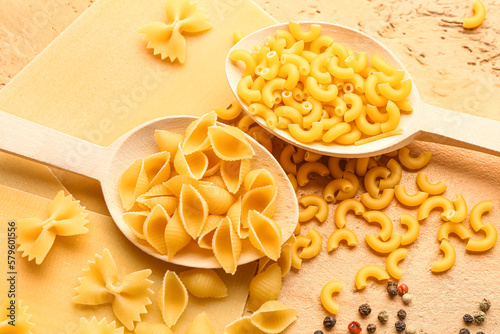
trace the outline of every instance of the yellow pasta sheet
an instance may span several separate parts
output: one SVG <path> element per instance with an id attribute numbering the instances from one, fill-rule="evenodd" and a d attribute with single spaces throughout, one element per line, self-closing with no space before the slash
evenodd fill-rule
<path id="1" fill-rule="evenodd" d="M 76 295 L 74 288 L 79 285 L 78 278 L 82 276 L 82 270 L 88 266 L 88 260 L 95 260 L 95 253 L 102 255 L 104 247 L 109 249 L 121 274 L 125 275 L 131 272 L 149 268 L 153 272 L 149 279 L 155 281 L 151 288 L 156 292 L 151 298 L 154 304 L 147 306 L 148 314 L 142 316 L 142 321 L 153 322 L 163 322 L 156 300 L 157 292 L 161 286 L 163 276 L 167 270 L 183 271 L 187 268 L 171 265 L 143 253 L 128 241 L 108 216 L 90 212 L 89 217 L 88 234 L 71 237 L 58 237 L 48 255 L 40 266 L 18 255 L 16 260 L 17 282 L 17 294 L 32 315 L 31 321 L 35 323 L 34 334 L 57 333 L 78 333 L 79 317 L 107 317 L 109 321 L 115 320 L 110 304 L 96 306 L 76 305 L 71 300 Z M 234 276 L 225 274 L 222 270 L 216 271 L 228 288 L 228 297 L 220 299 L 200 299 L 190 295 L 188 307 L 174 328 L 174 333 L 184 333 L 195 316 L 203 311 L 207 313 L 216 333 L 221 333 L 225 325 L 240 317 L 243 312 L 248 294 L 248 287 L 256 269 L 256 262 L 238 268 Z M 46 216 L 50 200 L 8 187 L 0 186 L 0 245 L 7 250 L 7 222 L 15 219 Z M 7 257 L 3 255 L 0 259 L 0 267 L 2 271 L 2 278 L 0 282 L 0 294 L 6 297 L 7 285 L 5 275 L 7 268 Z"/>

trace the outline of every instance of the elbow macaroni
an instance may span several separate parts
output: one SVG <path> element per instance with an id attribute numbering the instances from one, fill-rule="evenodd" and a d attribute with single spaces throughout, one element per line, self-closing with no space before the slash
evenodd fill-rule
<path id="1" fill-rule="evenodd" d="M 320 296 L 321 302 L 323 306 L 326 310 L 332 314 L 338 314 L 339 304 L 333 300 L 332 295 L 341 291 L 342 285 L 342 281 L 331 281 L 325 285 L 322 289 Z"/>
<path id="2" fill-rule="evenodd" d="M 452 267 L 454 263 L 456 258 L 456 254 L 455 250 L 453 246 L 447 239 L 442 239 L 439 249 L 443 252 L 444 256 L 441 260 L 436 260 L 433 264 L 431 268 L 431 272 L 443 272 L 448 270 Z"/>
<path id="3" fill-rule="evenodd" d="M 402 238 L 402 234 L 393 233 L 388 241 L 384 241 L 380 240 L 376 235 L 369 234 L 365 234 L 365 239 L 369 247 L 375 251 L 379 253 L 386 254 L 392 252 L 400 246 Z"/>
<path id="4" fill-rule="evenodd" d="M 418 173 L 416 179 L 417 186 L 423 191 L 431 195 L 438 195 L 444 193 L 447 187 L 445 183 L 442 181 L 440 181 L 435 184 L 430 183 L 428 180 L 427 175 L 426 175 L 422 173 Z"/>
<path id="5" fill-rule="evenodd" d="M 309 246 L 303 248 L 301 254 L 299 255 L 301 259 L 309 259 L 314 257 L 318 255 L 322 248 L 322 239 L 321 235 L 316 229 L 312 228 L 308 231 L 307 238 L 311 239 L 311 242 Z"/>
<path id="6" fill-rule="evenodd" d="M 410 151 L 408 148 L 404 147 L 399 150 L 398 155 L 401 164 L 407 168 L 412 169 L 420 169 L 424 167 L 428 164 L 430 160 L 432 155 L 431 152 L 422 152 L 418 157 L 412 158 L 410 155 Z"/>
<path id="7" fill-rule="evenodd" d="M 328 216 L 328 205 L 324 198 L 318 195 L 305 195 L 301 197 L 300 197 L 298 201 L 300 205 L 306 207 L 310 206 L 314 206 L 318 207 L 318 210 L 315 216 L 320 222 L 324 222 Z"/>
<path id="8" fill-rule="evenodd" d="M 398 263 L 402 260 L 406 258 L 407 254 L 407 249 L 405 248 L 398 248 L 390 253 L 387 258 L 386 263 L 387 272 L 393 277 L 398 280 L 400 280 L 402 276 L 402 272 L 403 272 L 401 268 L 399 268 Z"/>
<path id="9" fill-rule="evenodd" d="M 413 195 L 409 195 L 405 190 L 405 186 L 401 185 L 396 185 L 394 189 L 395 191 L 395 196 L 400 203 L 406 206 L 412 207 L 421 205 L 424 201 L 428 198 L 429 194 L 425 192 L 417 192 L 417 193 Z"/>
<path id="10" fill-rule="evenodd" d="M 344 240 L 346 241 L 348 246 L 353 246 L 357 245 L 358 241 L 357 237 L 351 230 L 342 228 L 343 229 L 338 229 L 333 232 L 329 237 L 327 243 L 327 248 L 328 252 L 337 249 L 340 242 Z"/>
<path id="11" fill-rule="evenodd" d="M 401 245 L 405 246 L 410 244 L 414 242 L 417 238 L 419 234 L 420 230 L 420 226 L 418 221 L 416 218 L 411 215 L 406 213 L 402 213 L 401 216 L 401 225 L 403 225 L 407 226 L 407 232 L 402 235 L 401 244 Z"/>
<path id="12" fill-rule="evenodd" d="M 319 162 L 306 162 L 298 169 L 297 174 L 297 180 L 300 187 L 304 186 L 309 183 L 309 181 L 308 177 L 310 173 L 314 173 L 318 174 L 323 177 L 329 175 L 330 173 L 329 169 L 326 166 Z"/>
<path id="13" fill-rule="evenodd" d="M 355 285 L 358 290 L 364 289 L 367 285 L 367 279 L 370 277 L 374 277 L 379 281 L 384 280 L 388 280 L 390 277 L 387 271 L 376 265 L 367 265 L 358 270 L 355 277 Z"/>
<path id="14" fill-rule="evenodd" d="M 338 204 L 334 214 L 334 221 L 337 227 L 341 229 L 345 226 L 346 222 L 346 216 L 349 211 L 354 211 L 355 215 L 360 215 L 364 213 L 365 209 L 362 203 L 356 200 L 352 199 L 347 199 L 342 201 L 342 202 Z"/>
<path id="15" fill-rule="evenodd" d="M 482 24 L 485 18 L 486 14 L 486 9 L 483 3 L 479 0 L 475 0 L 473 4 L 473 8 L 474 14 L 472 17 L 467 17 L 465 18 L 463 23 L 463 27 L 467 29 L 472 29 L 477 27 Z"/>

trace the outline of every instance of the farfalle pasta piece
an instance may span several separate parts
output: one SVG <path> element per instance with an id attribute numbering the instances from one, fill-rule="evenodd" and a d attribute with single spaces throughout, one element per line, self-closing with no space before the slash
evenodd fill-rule
<path id="1" fill-rule="evenodd" d="M 197 151 L 189 155 L 185 155 L 180 143 L 177 152 L 174 158 L 174 167 L 177 173 L 184 175 L 189 176 L 197 180 L 201 179 L 204 175 L 208 167 L 208 159 L 206 155 L 201 151 Z"/>
<path id="2" fill-rule="evenodd" d="M 259 329 L 266 333 L 279 333 L 283 331 L 292 323 L 297 319 L 298 311 L 294 308 L 288 306 L 278 301 L 273 300 L 265 303 L 251 316 L 251 322 Z"/>
<path id="3" fill-rule="evenodd" d="M 255 248 L 265 254 L 269 258 L 275 261 L 277 261 L 280 255 L 282 235 L 281 229 L 278 224 L 258 211 L 252 210 L 248 213 L 249 231 L 249 240 Z"/>
<path id="4" fill-rule="evenodd" d="M 232 161 L 245 159 L 249 159 L 255 155 L 255 153 L 252 147 L 248 141 L 243 131 L 238 128 L 232 127 L 217 127 L 216 126 L 208 128 L 208 136 L 214 151 L 221 160 Z"/>
<path id="5" fill-rule="evenodd" d="M 203 313 L 198 314 L 192 322 L 185 333 L 186 334 L 215 334 L 215 333 L 210 324 L 210 322 L 208 316 L 205 312 L 201 312 Z"/>
<path id="6" fill-rule="evenodd" d="M 236 272 L 237 264 L 242 248 L 242 241 L 234 229 L 231 221 L 228 217 L 224 217 L 221 221 L 213 236 L 212 245 L 213 252 L 217 260 L 226 273 L 234 274 Z"/>
<path id="7" fill-rule="evenodd" d="M 166 211 L 161 205 L 156 205 L 152 210 L 145 222 L 143 228 L 143 234 L 146 240 L 155 250 L 161 254 L 167 254 L 167 245 L 165 239 L 165 230 L 167 226 L 168 222 L 170 218 Z"/>
<path id="8" fill-rule="evenodd" d="M 188 303 L 188 293 L 184 285 L 175 272 L 168 270 L 167 271 L 164 277 L 162 286 L 158 294 L 158 303 L 163 319 L 169 328 L 174 326 L 186 308 Z"/>
<path id="9" fill-rule="evenodd" d="M 149 297 L 154 293 L 150 288 L 153 282 L 147 278 L 151 275 L 151 270 L 147 269 L 131 273 L 123 277 L 118 273 L 116 265 L 108 249 L 104 249 L 103 256 L 96 254 L 95 261 L 89 261 L 89 267 L 83 270 L 84 276 L 79 278 L 80 285 L 74 290 L 78 293 L 73 299 L 73 303 L 87 305 L 98 305 L 111 303 L 114 314 L 123 325 L 129 330 L 134 329 L 134 322 L 141 321 L 141 314 L 147 313 L 146 306 L 152 303 Z"/>
<path id="10" fill-rule="evenodd" d="M 136 325 L 135 332 L 135 334 L 173 334 L 173 332 L 169 327 L 164 324 L 158 323 L 149 323 L 141 322 Z"/>
<path id="11" fill-rule="evenodd" d="M 123 214 L 123 218 L 124 222 L 128 225 L 132 232 L 139 238 L 145 240 L 144 231 L 144 224 L 150 213 L 151 212 L 144 211 L 140 211 L 142 212 L 128 212 Z"/>
<path id="12" fill-rule="evenodd" d="M 182 143 L 182 149 L 185 155 L 188 155 L 194 152 L 204 150 L 210 147 L 210 141 L 208 137 L 208 128 L 216 125 L 217 115 L 213 111 L 204 115 L 187 126 L 185 133 L 184 139 Z"/>
<path id="13" fill-rule="evenodd" d="M 208 204 L 196 189 L 190 185 L 184 185 L 181 191 L 179 209 L 180 217 L 185 229 L 193 239 L 196 239 L 200 234 L 207 219 L 209 211 Z"/>
<path id="14" fill-rule="evenodd" d="M 169 179 L 171 171 L 170 160 L 170 152 L 159 152 L 151 155 L 144 159 L 143 166 L 145 172 L 148 179 L 148 189 L 156 185 L 158 185 Z"/>
<path id="15" fill-rule="evenodd" d="M 247 306 L 248 311 L 253 312 L 257 311 L 265 302 L 277 299 L 281 290 L 282 280 L 281 269 L 276 262 L 268 267 L 265 271 L 257 274 L 251 281 L 249 289 L 249 298 Z"/>
<path id="16" fill-rule="evenodd" d="M 227 296 L 227 287 L 214 270 L 197 268 L 189 270 L 180 273 L 179 277 L 189 292 L 199 298 L 222 298 Z"/>
<path id="17" fill-rule="evenodd" d="M 106 318 L 104 318 L 98 322 L 94 316 L 89 322 L 86 318 L 80 318 L 80 334 L 124 334 L 124 328 L 122 327 L 116 328 L 116 324 L 113 320 L 109 325 Z"/>
<path id="18" fill-rule="evenodd" d="M 184 226 L 180 217 L 178 209 L 169 220 L 164 232 L 164 237 L 167 249 L 167 255 L 169 259 L 172 259 L 176 253 L 188 245 L 192 238 L 186 230 Z"/>
<path id="19" fill-rule="evenodd" d="M 123 207 L 127 210 L 130 210 L 134 205 L 137 198 L 141 195 L 147 192 L 149 187 L 149 183 L 147 175 L 144 169 L 143 159 L 138 159 L 128 168 L 125 171 L 120 177 L 119 182 L 119 192 Z"/>
<path id="20" fill-rule="evenodd" d="M 250 161 L 247 158 L 242 160 L 228 161 L 222 161 L 220 166 L 220 170 L 222 178 L 225 184 L 228 191 L 234 194 L 240 189 L 240 185 L 243 183 L 246 176 L 250 171 L 251 167 Z"/>
<path id="21" fill-rule="evenodd" d="M 205 31 L 211 29 L 212 25 L 208 21 L 208 17 L 201 9 L 197 8 L 197 4 L 191 4 L 189 0 L 171 0 L 167 2 L 166 10 L 167 18 L 167 23 L 159 22 L 153 22 L 140 28 L 138 32 L 144 34 L 143 39 L 148 42 L 147 48 L 152 48 L 154 55 L 160 54 L 162 59 L 169 58 L 172 62 L 178 59 L 180 63 L 184 63 L 186 56 L 186 41 L 181 32 L 187 32 L 192 33 Z"/>
<path id="22" fill-rule="evenodd" d="M 86 234 L 89 229 L 84 226 L 88 223 L 87 214 L 85 211 L 85 207 L 81 206 L 71 195 L 65 196 L 63 191 L 59 191 L 49 207 L 49 217 L 44 220 L 36 218 L 30 218 L 22 219 L 17 222 L 17 244 L 19 244 L 18 251 L 22 253 L 22 257 L 28 257 L 29 261 L 35 259 L 36 264 L 41 264 L 50 250 L 57 236 L 72 236 Z"/>
<path id="23" fill-rule="evenodd" d="M 22 300 L 18 300 L 14 299 L 6 298 L 1 306 L 0 313 L 0 333 L 11 334 L 32 334 L 32 328 L 36 325 L 29 321 L 32 315 L 27 312 L 28 310 L 28 306 L 22 306 Z M 11 312 L 12 308 L 14 311 L 14 318 L 11 317 Z"/>

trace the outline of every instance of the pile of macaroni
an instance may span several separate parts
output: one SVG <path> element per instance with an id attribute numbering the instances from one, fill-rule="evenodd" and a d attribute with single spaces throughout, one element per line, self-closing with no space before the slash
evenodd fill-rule
<path id="1" fill-rule="evenodd" d="M 413 109 L 407 98 L 411 91 L 412 83 L 410 79 L 405 79 L 405 72 L 386 63 L 380 55 L 369 56 L 367 52 L 355 52 L 348 47 L 334 41 L 332 37 L 321 34 L 321 25 L 312 24 L 308 31 L 303 31 L 298 23 L 289 22 L 289 30 L 278 30 L 276 36 L 269 36 L 264 45 L 255 45 L 251 51 L 241 50 L 233 50 L 229 56 L 233 61 L 242 61 L 245 65 L 242 78 L 237 85 L 237 94 L 246 104 L 250 115 L 263 118 L 267 127 L 271 129 L 286 129 L 294 139 L 302 143 L 309 143 L 317 141 L 345 145 L 358 145 L 402 132 L 398 127 L 402 113 L 410 113 Z"/>

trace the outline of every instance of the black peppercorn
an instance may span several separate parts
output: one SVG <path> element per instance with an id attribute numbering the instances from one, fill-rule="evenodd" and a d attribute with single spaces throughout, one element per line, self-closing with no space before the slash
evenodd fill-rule
<path id="1" fill-rule="evenodd" d="M 323 322 L 324 327 L 329 329 L 334 327 L 336 323 L 336 319 L 335 318 L 331 316 L 326 316 Z"/>
<path id="2" fill-rule="evenodd" d="M 368 333 L 372 333 L 376 332 L 376 328 L 377 328 L 375 324 L 371 323 L 370 324 L 369 323 L 367 327 L 367 331 Z"/>
<path id="3" fill-rule="evenodd" d="M 358 310 L 359 312 L 362 316 L 366 316 L 370 314 L 371 313 L 371 309 L 370 306 L 366 303 L 361 305 L 360 305 Z"/>
<path id="4" fill-rule="evenodd" d="M 397 314 L 398 318 L 402 320 L 403 320 L 406 318 L 406 314 L 407 315 L 405 310 L 401 309 L 397 312 Z"/>
<path id="5" fill-rule="evenodd" d="M 468 324 L 470 324 L 474 322 L 474 320 L 473 316 L 469 314 L 465 314 L 463 317 L 463 321 Z"/>
<path id="6" fill-rule="evenodd" d="M 397 321 L 395 324 L 396 330 L 399 332 L 401 332 L 405 330 L 406 328 L 406 324 L 402 321 Z"/>
<path id="7" fill-rule="evenodd" d="M 459 334 L 470 334 L 470 331 L 466 328 L 462 328 L 461 330 L 460 328 Z"/>
<path id="8" fill-rule="evenodd" d="M 389 280 L 387 286 L 387 291 L 392 298 L 398 294 L 398 286 L 396 282 L 393 282 Z"/>
<path id="9" fill-rule="evenodd" d="M 320 330 L 317 330 L 313 333 L 316 334 L 324 334 L 324 332 Z"/>

